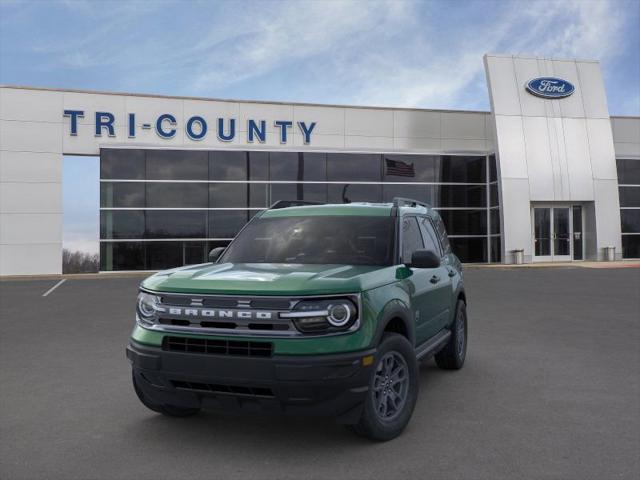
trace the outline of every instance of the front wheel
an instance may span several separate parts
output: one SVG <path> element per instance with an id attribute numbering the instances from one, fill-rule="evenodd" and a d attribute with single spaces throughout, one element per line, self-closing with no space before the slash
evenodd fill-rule
<path id="1" fill-rule="evenodd" d="M 466 305 L 464 301 L 459 300 L 456 307 L 456 316 L 451 328 L 451 336 L 446 346 L 439 352 L 435 356 L 435 361 L 439 368 L 449 370 L 456 370 L 462 368 L 466 357 L 467 339 L 468 334 L 467 329 L 467 322 Z"/>
<path id="2" fill-rule="evenodd" d="M 410 419 L 415 406 L 419 390 L 418 377 L 418 366 L 413 347 L 406 338 L 398 334 L 389 333 L 384 335 L 378 350 L 376 364 L 372 372 L 368 391 L 363 410 L 362 416 L 356 425 L 351 426 L 351 429 L 360 435 L 376 441 L 386 441 L 395 438 L 404 430 Z"/>

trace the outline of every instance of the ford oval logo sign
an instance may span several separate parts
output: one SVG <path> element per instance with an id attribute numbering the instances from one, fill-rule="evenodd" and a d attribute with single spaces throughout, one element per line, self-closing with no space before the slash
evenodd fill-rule
<path id="1" fill-rule="evenodd" d="M 526 89 L 532 94 L 540 97 L 554 99 L 566 97 L 570 96 L 575 91 L 575 87 L 569 82 L 560 78 L 550 77 L 540 77 L 530 80 L 526 85 Z"/>

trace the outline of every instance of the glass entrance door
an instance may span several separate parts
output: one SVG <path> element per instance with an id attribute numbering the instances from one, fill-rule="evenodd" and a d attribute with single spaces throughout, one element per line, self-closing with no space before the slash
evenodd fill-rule
<path id="1" fill-rule="evenodd" d="M 583 243 L 582 206 L 534 206 L 533 211 L 533 261 L 562 261 L 581 260 L 583 256 Z"/>

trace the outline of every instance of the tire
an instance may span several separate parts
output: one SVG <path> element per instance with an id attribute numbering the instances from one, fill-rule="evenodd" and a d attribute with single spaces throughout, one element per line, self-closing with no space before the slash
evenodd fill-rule
<path id="1" fill-rule="evenodd" d="M 165 404 L 159 404 L 152 401 L 147 397 L 139 386 L 135 373 L 132 372 L 132 378 L 134 389 L 139 399 L 144 406 L 157 413 L 172 417 L 190 417 L 200 412 L 200 408 L 186 408 Z"/>
<path id="2" fill-rule="evenodd" d="M 358 423 L 349 427 L 355 433 L 374 441 L 387 441 L 396 437 L 404 430 L 412 415 L 416 402 L 419 390 L 418 373 L 418 364 L 413 346 L 405 337 L 394 333 L 386 333 L 383 337 L 378 349 L 375 366 L 372 370 L 371 377 L 362 415 Z M 387 383 L 390 379 L 384 372 L 395 370 L 401 378 L 394 383 Z"/>
<path id="3" fill-rule="evenodd" d="M 449 341 L 443 349 L 435 355 L 435 360 L 438 367 L 447 370 L 457 370 L 462 368 L 465 362 L 468 336 L 466 306 L 465 301 L 459 300 L 456 307 L 456 314 L 451 330 L 452 334 Z"/>

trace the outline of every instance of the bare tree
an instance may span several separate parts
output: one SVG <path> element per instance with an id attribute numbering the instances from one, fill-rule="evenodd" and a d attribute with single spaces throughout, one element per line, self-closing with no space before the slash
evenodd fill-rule
<path id="1" fill-rule="evenodd" d="M 63 249 L 62 264 L 63 273 L 95 273 L 99 271 L 99 255 L 78 251 L 73 252 L 67 249 Z"/>

